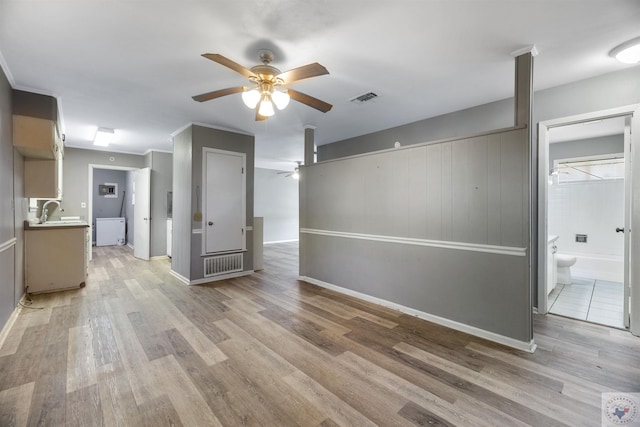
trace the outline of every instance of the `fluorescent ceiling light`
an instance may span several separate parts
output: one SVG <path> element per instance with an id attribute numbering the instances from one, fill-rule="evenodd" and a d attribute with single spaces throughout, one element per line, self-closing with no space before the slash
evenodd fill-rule
<path id="1" fill-rule="evenodd" d="M 610 52 L 610 56 L 611 56 L 617 59 L 621 62 L 629 64 L 633 64 L 640 63 L 640 36 L 616 47 Z"/>
<path id="2" fill-rule="evenodd" d="M 114 135 L 114 130 L 107 128 L 98 128 L 94 140 L 94 145 L 98 146 L 102 146 L 106 147 L 112 142 Z"/>

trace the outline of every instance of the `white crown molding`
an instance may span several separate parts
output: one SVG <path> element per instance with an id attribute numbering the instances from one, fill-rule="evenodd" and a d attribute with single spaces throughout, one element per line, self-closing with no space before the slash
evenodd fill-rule
<path id="1" fill-rule="evenodd" d="M 539 53 L 535 45 L 533 44 L 532 44 L 516 50 L 509 54 L 513 57 L 517 57 L 530 52 L 533 57 L 537 56 Z"/>
<path id="2" fill-rule="evenodd" d="M 0 52 L 0 67 L 3 71 L 11 87 L 14 88 L 16 87 L 15 81 L 7 63 L 1 51 Z"/>

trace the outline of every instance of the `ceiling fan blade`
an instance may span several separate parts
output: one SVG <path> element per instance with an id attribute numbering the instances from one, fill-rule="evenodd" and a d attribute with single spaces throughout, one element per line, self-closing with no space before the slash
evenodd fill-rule
<path id="1" fill-rule="evenodd" d="M 283 80 L 285 84 L 290 84 L 294 82 L 309 78 L 327 74 L 329 74 L 329 72 L 325 67 L 318 63 L 314 63 L 296 68 L 282 73 L 277 76 Z"/>
<path id="2" fill-rule="evenodd" d="M 202 102 L 206 101 L 225 96 L 236 93 L 243 92 L 248 88 L 244 86 L 239 86 L 241 87 L 228 88 L 214 91 L 205 93 L 198 95 L 192 97 L 195 101 Z"/>
<path id="3" fill-rule="evenodd" d="M 258 113 L 258 108 L 256 108 L 255 121 L 264 121 L 268 119 L 268 117 L 266 116 L 264 116 Z"/>
<path id="4" fill-rule="evenodd" d="M 206 53 L 201 56 L 227 67 L 248 78 L 256 75 L 252 71 L 245 67 L 219 54 Z"/>
<path id="5" fill-rule="evenodd" d="M 324 113 L 331 111 L 332 105 L 316 98 L 298 91 L 292 89 L 288 89 L 288 93 L 291 99 L 302 103 L 318 110 Z"/>

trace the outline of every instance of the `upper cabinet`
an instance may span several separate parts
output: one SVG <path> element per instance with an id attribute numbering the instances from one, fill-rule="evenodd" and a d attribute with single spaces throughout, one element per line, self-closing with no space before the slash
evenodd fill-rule
<path id="1" fill-rule="evenodd" d="M 50 96 L 15 90 L 12 94 L 13 114 L 13 144 L 26 158 L 39 159 L 59 159 L 63 145 L 58 124 L 58 111 L 56 98 Z"/>
<path id="2" fill-rule="evenodd" d="M 59 128 L 58 111 L 57 101 L 54 97 L 16 90 L 12 91 L 13 118 L 13 145 L 25 157 L 24 180 L 26 197 L 60 199 L 62 195 L 62 171 L 64 152 L 64 147 Z"/>

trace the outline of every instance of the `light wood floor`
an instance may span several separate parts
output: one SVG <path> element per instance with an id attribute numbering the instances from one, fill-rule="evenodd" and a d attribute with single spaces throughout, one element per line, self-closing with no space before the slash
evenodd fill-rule
<path id="1" fill-rule="evenodd" d="M 0 351 L 0 425 L 215 426 L 455 425 L 464 426 L 599 426 L 602 391 L 640 391 L 640 339 L 622 331 L 552 316 L 535 316 L 537 350 L 534 355 L 516 351 L 396 312 L 297 281 L 297 245 L 281 244 L 265 247 L 265 270 L 254 275 L 205 286 L 186 287 L 168 274 L 168 261 L 139 262 L 126 247 L 96 248 L 86 289 L 35 296 L 30 309 L 23 309 Z"/>

